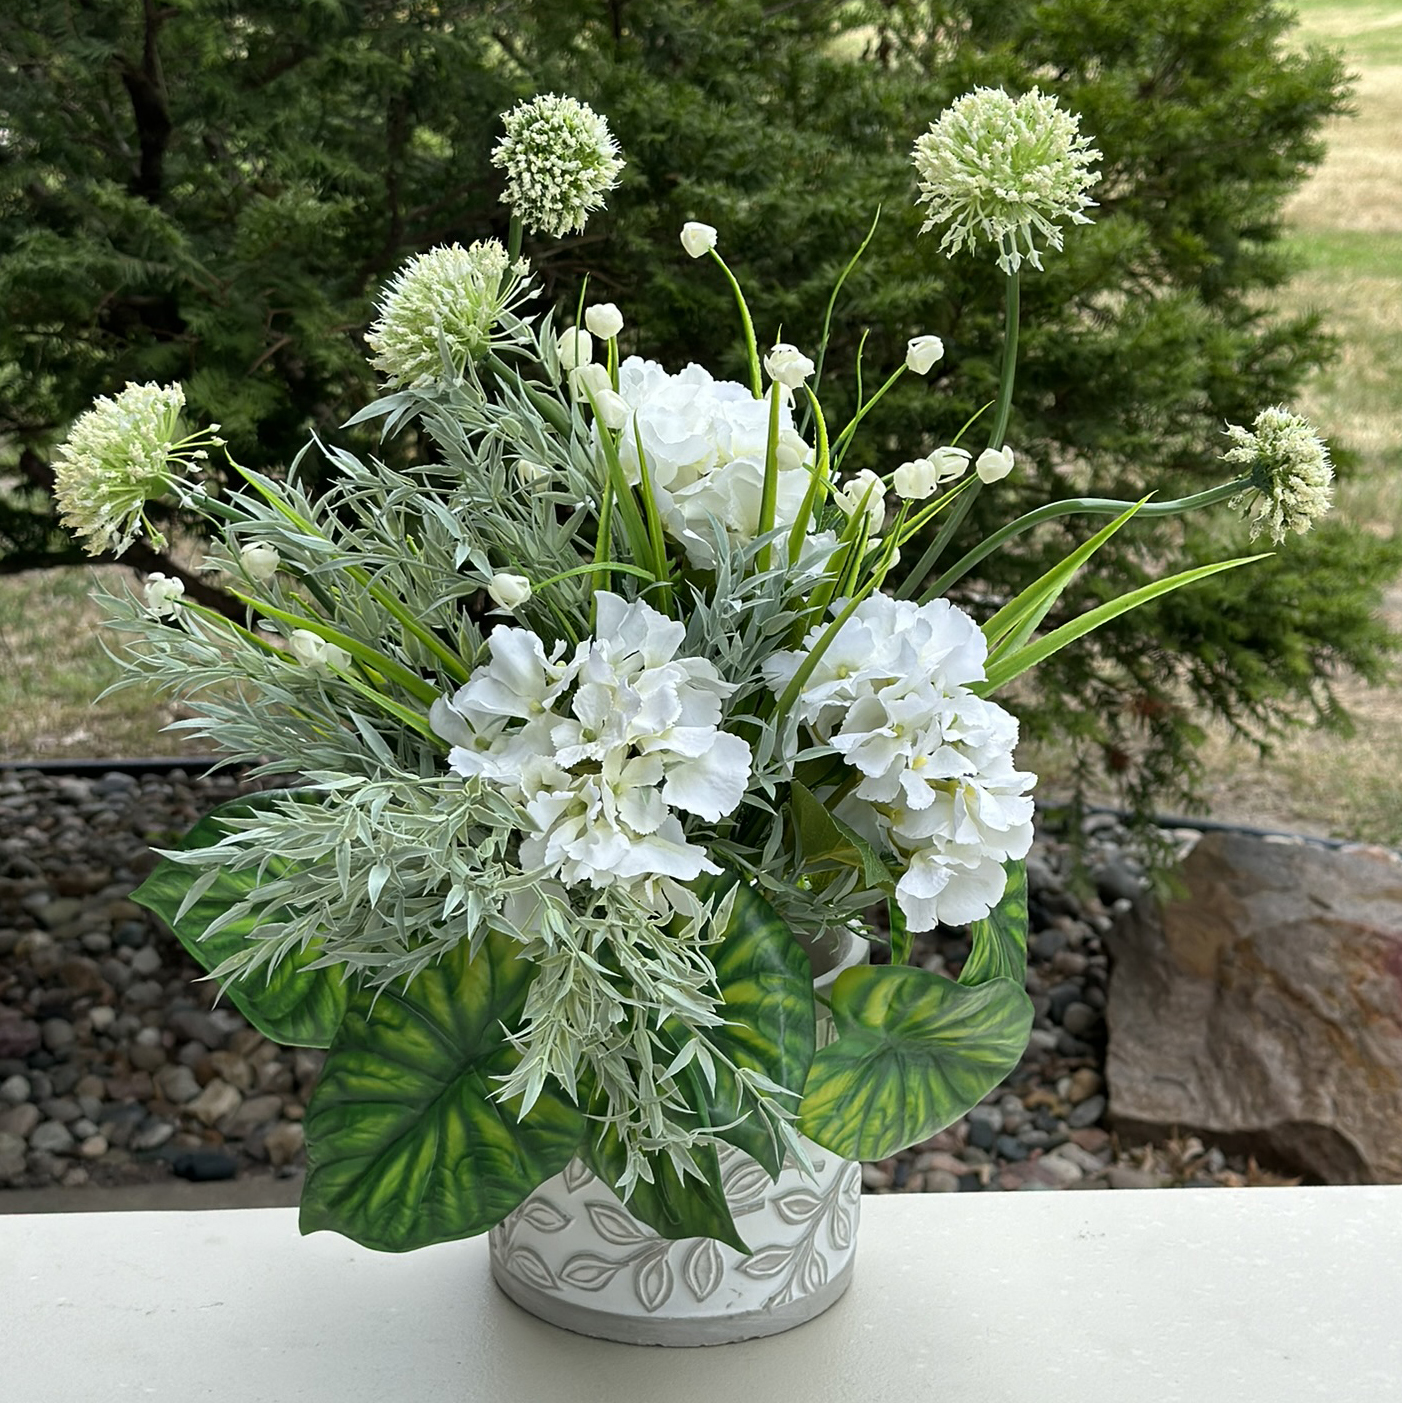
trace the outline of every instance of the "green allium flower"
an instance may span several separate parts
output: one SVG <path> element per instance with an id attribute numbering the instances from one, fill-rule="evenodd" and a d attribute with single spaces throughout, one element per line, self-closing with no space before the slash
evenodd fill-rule
<path id="1" fill-rule="evenodd" d="M 73 425 L 67 441 L 56 450 L 55 491 L 64 524 L 82 536 L 88 554 L 97 555 L 110 551 L 119 557 L 145 528 L 154 546 L 164 546 L 164 538 L 145 515 L 146 503 L 174 490 L 182 494 L 196 492 L 196 485 L 182 477 L 179 470 L 207 457 L 206 447 L 223 442 L 213 435 L 219 425 L 182 438 L 178 436 L 179 420 L 185 401 L 180 385 L 128 384 L 115 398 L 101 397 Z"/>
<path id="2" fill-rule="evenodd" d="M 1016 271 L 1025 257 L 1035 268 L 1042 268 L 1038 239 L 1057 251 L 1063 247 L 1060 220 L 1083 224 L 1091 222 L 1081 211 L 1095 204 L 1085 194 L 1099 176 L 1088 167 L 1101 156 L 1078 131 L 1079 118 L 1036 89 L 1015 100 L 1000 89 L 978 88 L 954 102 L 915 144 L 913 155 L 921 191 L 917 203 L 930 206 L 921 233 L 947 223 L 940 250 L 951 256 L 985 238 L 999 249 L 998 263 L 1007 272 Z"/>
<path id="3" fill-rule="evenodd" d="M 1274 543 L 1280 545 L 1288 531 L 1303 533 L 1332 506 L 1333 472 L 1327 447 L 1306 419 L 1279 406 L 1264 409 L 1257 417 L 1252 430 L 1229 424 L 1226 431 L 1233 445 L 1222 457 L 1227 461 L 1250 469 L 1252 485 L 1229 503 L 1250 521 L 1252 539 L 1268 528 Z"/>
<path id="4" fill-rule="evenodd" d="M 374 354 L 372 364 L 395 387 L 422 387 L 445 379 L 444 352 L 459 378 L 468 364 L 485 356 L 493 343 L 493 329 L 518 298 L 528 265 L 523 259 L 512 265 L 504 246 L 491 238 L 464 248 L 458 243 L 437 247 L 413 258 L 402 267 L 381 293 L 378 318 L 365 337 Z"/>
<path id="5" fill-rule="evenodd" d="M 491 162 L 505 170 L 508 178 L 503 200 L 531 231 L 558 237 L 583 230 L 590 212 L 603 206 L 603 194 L 616 186 L 624 165 L 605 119 L 575 99 L 546 94 L 520 104 L 502 117 L 506 132 L 493 151 Z"/>

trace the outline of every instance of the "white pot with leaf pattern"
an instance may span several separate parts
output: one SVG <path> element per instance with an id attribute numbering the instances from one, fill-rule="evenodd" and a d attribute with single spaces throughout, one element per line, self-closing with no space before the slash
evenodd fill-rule
<path id="1" fill-rule="evenodd" d="M 577 1159 L 535 1191 L 490 1233 L 491 1272 L 503 1291 L 531 1314 L 578 1333 L 627 1343 L 683 1346 L 722 1344 L 779 1333 L 816 1317 L 836 1302 L 849 1285 L 855 1256 L 861 1190 L 860 1166 L 804 1138 L 814 1172 L 810 1175 L 788 1161 L 775 1182 L 762 1165 L 738 1149 L 721 1147 L 722 1182 L 730 1212 L 749 1252 L 708 1237 L 665 1239 L 632 1215 L 611 1189 Z M 815 991 L 825 993 L 841 971 L 867 961 L 868 942 L 846 931 L 833 966 L 815 980 Z M 819 1004 L 818 1041 L 820 1046 L 833 1037 L 831 1020 Z"/>

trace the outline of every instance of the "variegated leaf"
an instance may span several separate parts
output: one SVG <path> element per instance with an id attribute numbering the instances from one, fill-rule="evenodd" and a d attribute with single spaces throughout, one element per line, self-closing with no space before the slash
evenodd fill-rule
<path id="1" fill-rule="evenodd" d="M 309 1104 L 305 1121 L 309 1170 L 302 1190 L 301 1231 L 334 1230 L 376 1250 L 402 1251 L 484 1232 L 510 1213 L 538 1185 L 562 1170 L 579 1148 L 587 1127 L 579 1109 L 548 1087 L 523 1119 L 496 1097 L 500 1081 L 520 1060 L 507 1032 L 517 1026 L 534 971 L 514 940 L 492 932 L 471 959 L 466 940 L 416 976 L 408 988 L 357 993 L 351 1000 Z"/>
<path id="2" fill-rule="evenodd" d="M 1027 885 L 1025 863 L 1019 860 L 1006 863 L 1007 882 L 1003 896 L 989 916 L 970 925 L 971 952 L 960 973 L 959 983 L 968 986 L 980 984 L 992 978 L 1007 978 L 1020 985 L 1026 981 L 1026 945 L 1028 925 Z"/>
<path id="3" fill-rule="evenodd" d="M 1016 1066 L 1032 1029 L 1033 1007 L 1023 988 L 1013 981 L 999 977 L 969 988 L 917 967 L 857 967 L 843 972 L 834 983 L 830 1002 L 839 1037 L 816 1055 L 800 1110 L 800 1131 L 848 1160 L 880 1160 L 939 1131 L 976 1104 Z"/>

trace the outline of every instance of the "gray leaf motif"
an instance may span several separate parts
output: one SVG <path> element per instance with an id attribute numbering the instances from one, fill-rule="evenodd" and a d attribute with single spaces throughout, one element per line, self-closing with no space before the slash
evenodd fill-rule
<path id="1" fill-rule="evenodd" d="M 669 1258 L 672 1243 L 666 1242 L 651 1251 L 640 1256 L 634 1269 L 634 1286 L 636 1297 L 647 1312 L 654 1313 L 670 1296 L 675 1282 Z"/>
<path id="2" fill-rule="evenodd" d="M 771 1181 L 763 1166 L 747 1158 L 739 1162 L 723 1176 L 722 1186 L 733 1215 L 755 1211 L 762 1207 L 764 1194 Z"/>
<path id="3" fill-rule="evenodd" d="M 562 1177 L 566 1188 L 571 1192 L 575 1192 L 593 1180 L 594 1176 L 581 1160 L 577 1158 L 570 1161 L 562 1172 Z"/>
<path id="4" fill-rule="evenodd" d="M 738 1264 L 739 1271 L 746 1276 L 756 1279 L 763 1279 L 776 1276 L 790 1264 L 793 1254 L 793 1249 L 779 1246 L 773 1246 L 758 1251 Z"/>
<path id="5" fill-rule="evenodd" d="M 559 1290 L 558 1283 L 553 1273 L 540 1255 L 528 1247 L 516 1246 L 507 1255 L 505 1265 L 507 1270 L 538 1289 L 549 1291 Z"/>
<path id="6" fill-rule="evenodd" d="M 520 1219 L 536 1230 L 545 1233 L 553 1233 L 558 1232 L 569 1226 L 573 1219 L 554 1204 L 541 1197 L 536 1197 L 527 1201 L 520 1210 Z"/>
<path id="7" fill-rule="evenodd" d="M 708 1238 L 697 1239 L 687 1254 L 683 1264 L 683 1279 L 697 1301 L 705 1301 L 719 1286 L 723 1273 L 723 1261 L 717 1242 Z"/>
<path id="8" fill-rule="evenodd" d="M 853 1211 L 847 1206 L 839 1202 L 834 1205 L 828 1217 L 829 1238 L 834 1249 L 845 1252 L 852 1244 L 854 1224 Z"/>
<path id="9" fill-rule="evenodd" d="M 567 1286 L 587 1291 L 598 1291 L 607 1285 L 620 1270 L 627 1266 L 631 1258 L 611 1260 L 586 1251 L 571 1256 L 560 1269 L 559 1280 Z"/>
<path id="10" fill-rule="evenodd" d="M 646 1240 L 653 1235 L 642 1228 L 633 1217 L 617 1205 L 599 1201 L 590 1201 L 585 1205 L 588 1216 L 596 1232 L 606 1241 L 615 1246 L 633 1246 Z"/>
<path id="11" fill-rule="evenodd" d="M 827 1282 L 829 1273 L 826 1259 L 810 1244 L 800 1275 L 801 1286 L 804 1294 L 811 1294 L 820 1290 Z"/>
<path id="12" fill-rule="evenodd" d="M 786 1224 L 799 1225 L 810 1219 L 823 1208 L 823 1199 L 809 1190 L 800 1188 L 779 1195 L 771 1200 L 771 1205 Z"/>

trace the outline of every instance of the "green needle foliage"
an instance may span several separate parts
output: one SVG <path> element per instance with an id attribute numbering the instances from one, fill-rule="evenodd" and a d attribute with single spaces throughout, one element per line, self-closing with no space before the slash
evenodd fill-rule
<path id="1" fill-rule="evenodd" d="M 827 365 L 852 366 L 862 334 L 870 381 L 901 361 L 908 336 L 939 334 L 948 353 L 928 380 L 907 376 L 873 409 L 843 469 L 890 469 L 949 438 L 998 392 L 1002 279 L 993 259 L 946 262 L 899 189 L 915 190 L 910 144 L 956 96 L 979 84 L 1053 88 L 1106 157 L 1094 223 L 1021 281 L 1024 335 L 1009 439 L 1018 468 L 980 494 L 942 558 L 947 567 L 994 525 L 1068 492 L 1125 499 L 1178 497 L 1220 480 L 1223 422 L 1249 423 L 1264 405 L 1288 401 L 1331 350 L 1315 319 L 1274 315 L 1270 295 L 1290 273 L 1279 246 L 1282 202 L 1321 157 L 1320 128 L 1347 100 L 1339 59 L 1301 48 L 1272 0 L 1080 0 L 761 4 L 756 0 L 500 0 L 402 0 L 214 0 L 73 7 L 56 0 L 9 0 L 0 20 L 0 570 L 76 559 L 44 501 L 52 447 L 93 399 L 133 381 L 181 382 L 192 422 L 216 420 L 242 463 L 277 474 L 314 431 L 328 431 L 372 396 L 363 337 L 378 289 L 409 254 L 446 242 L 508 236 L 501 175 L 488 161 L 500 111 L 533 92 L 570 93 L 606 113 L 629 165 L 608 206 L 579 241 L 527 237 L 523 250 L 571 320 L 580 274 L 624 311 L 623 349 L 745 377 L 728 284 L 689 261 L 676 237 L 689 218 L 716 225 L 727 266 L 752 290 L 757 329 L 816 351 L 831 290 L 883 201 L 886 212 L 833 310 Z M 1042 667 L 1027 732 L 1069 739 L 1148 794 L 1190 781 L 1194 715 L 1209 707 L 1258 737 L 1300 711 L 1339 722 L 1328 681 L 1343 670 L 1376 676 L 1392 643 L 1371 607 L 1402 559 L 1394 544 L 1329 521 L 1251 572 L 1229 572 L 1126 617 Z M 1046 628 L 1191 562 L 1243 553 L 1244 532 L 1223 512 L 1197 514 L 1174 529 L 1130 522 L 1056 603 Z M 1026 535 L 962 581 L 953 593 L 983 618 L 1037 578 L 1101 523 L 1066 517 Z M 855 404 L 852 385 L 823 386 L 835 440 Z"/>

